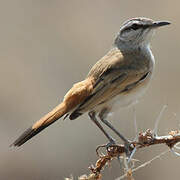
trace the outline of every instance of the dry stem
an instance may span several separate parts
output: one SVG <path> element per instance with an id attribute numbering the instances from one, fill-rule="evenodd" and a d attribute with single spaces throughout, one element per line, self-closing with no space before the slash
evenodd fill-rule
<path id="1" fill-rule="evenodd" d="M 152 145 L 161 144 L 166 144 L 171 150 L 179 141 L 180 143 L 180 132 L 178 131 L 173 131 L 169 132 L 169 134 L 165 136 L 157 136 L 149 129 L 144 132 L 140 132 L 137 141 L 131 142 L 132 146 L 128 150 L 132 152 L 135 147 L 137 150 L 141 148 L 147 147 Z M 101 174 L 102 171 L 107 163 L 110 163 L 113 159 L 118 157 L 125 153 L 126 151 L 125 146 L 121 144 L 119 145 L 113 145 L 108 148 L 107 148 L 106 152 L 107 154 L 106 155 L 102 155 L 100 156 L 98 152 L 100 148 L 102 148 L 106 146 L 104 145 L 98 146 L 97 149 L 97 153 L 99 157 L 94 167 L 92 164 L 90 168 L 91 172 L 90 176 L 92 177 L 92 175 L 95 180 L 100 180 L 102 175 Z M 127 176 L 130 180 L 130 178 L 133 179 L 132 175 L 133 174 L 129 172 L 131 171 L 127 171 Z M 88 180 L 88 177 L 85 179 Z M 128 172 L 129 173 L 131 174 L 128 175 Z"/>

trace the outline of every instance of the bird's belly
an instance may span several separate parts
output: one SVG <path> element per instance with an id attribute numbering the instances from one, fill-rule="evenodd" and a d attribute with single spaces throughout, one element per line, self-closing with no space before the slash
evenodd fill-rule
<path id="1" fill-rule="evenodd" d="M 111 107 L 111 111 L 113 112 L 122 107 L 128 107 L 132 105 L 137 103 L 139 98 L 143 96 L 149 85 L 149 81 L 151 80 L 151 74 L 146 80 L 141 83 L 140 83 L 135 87 L 128 91 L 123 93 L 121 93 L 113 98 L 112 99 L 112 100 L 108 102 L 108 106 Z"/>
<path id="2" fill-rule="evenodd" d="M 119 108 L 122 107 L 127 107 L 129 106 L 137 103 L 139 98 L 145 93 L 146 88 L 142 88 L 139 90 L 137 90 L 127 94 L 122 94 L 115 97 L 111 100 L 108 104 L 112 106 L 112 111 L 114 111 Z"/>

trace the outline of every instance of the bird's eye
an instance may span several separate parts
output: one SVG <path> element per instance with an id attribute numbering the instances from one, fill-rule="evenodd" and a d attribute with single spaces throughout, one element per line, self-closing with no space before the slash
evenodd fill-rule
<path id="1" fill-rule="evenodd" d="M 124 32 L 128 33 L 129 31 L 134 30 L 134 31 L 138 29 L 143 28 L 143 25 L 137 24 L 135 23 L 130 26 L 126 27 L 125 28 L 121 30 L 121 34 L 124 34 Z"/>
<path id="2" fill-rule="evenodd" d="M 140 27 L 139 26 L 138 24 L 133 24 L 131 27 L 131 29 L 136 30 Z"/>

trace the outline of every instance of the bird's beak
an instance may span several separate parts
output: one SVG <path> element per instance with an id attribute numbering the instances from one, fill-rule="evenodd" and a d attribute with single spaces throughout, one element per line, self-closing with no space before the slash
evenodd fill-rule
<path id="1" fill-rule="evenodd" d="M 172 24 L 170 22 L 166 21 L 156 21 L 151 25 L 149 25 L 153 28 L 155 28 L 167 25 Z"/>

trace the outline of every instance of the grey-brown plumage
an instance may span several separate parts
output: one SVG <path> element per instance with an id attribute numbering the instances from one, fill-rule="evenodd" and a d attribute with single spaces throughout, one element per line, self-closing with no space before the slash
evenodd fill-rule
<path id="1" fill-rule="evenodd" d="M 130 54 L 123 53 L 117 48 L 113 48 L 108 54 L 95 64 L 89 73 L 87 77 L 93 77 L 96 83 L 93 88 L 91 95 L 86 98 L 73 112 L 70 116 L 71 120 L 76 118 L 82 114 L 90 109 L 94 109 L 99 105 L 101 106 L 116 96 L 120 94 L 128 94 L 132 89 L 134 90 L 139 87 L 151 78 L 147 78 L 152 74 L 153 64 L 151 60 L 151 54 L 143 51 L 141 49 L 137 49 L 137 51 Z"/>
<path id="2" fill-rule="evenodd" d="M 170 24 L 164 21 L 159 22 L 144 18 L 133 18 L 123 24 L 114 42 L 114 47 L 102 58 L 93 66 L 85 80 L 75 84 L 68 92 L 65 96 L 63 102 L 50 112 L 38 121 L 30 128 L 25 131 L 12 145 L 15 146 L 20 146 L 47 127 L 56 121 L 64 115 L 68 116 L 72 120 L 77 118 L 88 111 L 91 119 L 102 131 L 111 142 L 112 139 L 106 132 L 96 119 L 96 115 L 99 115 L 100 119 L 114 131 L 122 140 L 127 141 L 116 129 L 109 124 L 105 119 L 109 113 L 114 111 L 118 107 L 127 106 L 134 103 L 143 93 L 147 87 L 152 75 L 154 67 L 154 58 L 150 49 L 149 45 L 154 29 L 160 26 Z"/>

